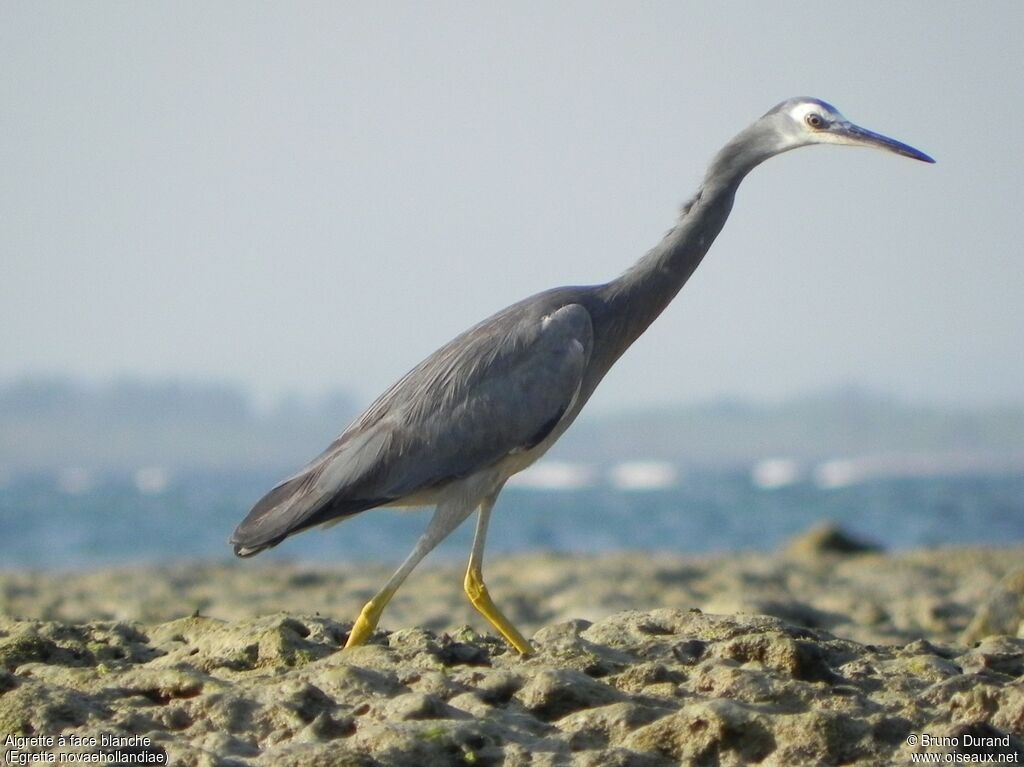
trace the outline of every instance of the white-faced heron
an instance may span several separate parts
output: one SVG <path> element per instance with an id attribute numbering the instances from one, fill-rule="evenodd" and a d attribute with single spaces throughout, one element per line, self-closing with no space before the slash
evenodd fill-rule
<path id="1" fill-rule="evenodd" d="M 696 195 L 684 206 L 677 222 L 660 243 L 618 278 L 604 284 L 555 288 L 517 302 L 459 335 L 420 363 L 371 404 L 321 455 L 273 489 L 255 505 L 230 539 L 236 554 L 245 558 L 278 544 L 290 535 L 380 506 L 436 507 L 427 529 L 387 584 L 364 606 L 349 635 L 347 647 L 364 643 L 374 631 L 384 607 L 419 561 L 476 509 L 480 509 L 464 587 L 472 604 L 521 654 L 531 653 L 531 645 L 492 602 L 482 577 L 483 550 L 491 510 L 506 481 L 541 457 L 568 428 L 613 364 L 671 302 L 701 261 L 725 223 L 741 180 L 756 166 L 772 156 L 806 145 L 827 144 L 875 147 L 929 163 L 934 160 L 914 148 L 851 124 L 833 106 L 813 98 L 794 98 L 781 103 L 736 136 L 714 158 Z"/>

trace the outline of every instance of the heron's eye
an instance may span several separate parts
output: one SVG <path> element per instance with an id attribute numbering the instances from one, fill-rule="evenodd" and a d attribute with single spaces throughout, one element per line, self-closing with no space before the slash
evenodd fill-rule
<path id="1" fill-rule="evenodd" d="M 807 113 L 805 119 L 806 123 L 813 129 L 822 129 L 825 125 L 825 121 L 823 117 L 816 113 Z"/>

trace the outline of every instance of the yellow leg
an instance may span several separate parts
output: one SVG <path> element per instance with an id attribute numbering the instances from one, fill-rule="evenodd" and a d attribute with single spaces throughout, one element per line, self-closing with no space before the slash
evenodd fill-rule
<path id="1" fill-rule="evenodd" d="M 534 651 L 531 645 L 494 604 L 483 581 L 482 570 L 483 553 L 490 513 L 500 489 L 481 503 L 472 551 L 464 583 L 465 592 L 474 608 L 484 616 L 521 655 L 532 655 Z"/>
<path id="2" fill-rule="evenodd" d="M 346 649 L 365 644 L 376 628 L 384 609 L 395 592 L 385 589 L 365 604 L 354 624 L 345 646 Z"/>
<path id="3" fill-rule="evenodd" d="M 533 654 L 534 650 L 529 642 L 512 624 L 496 606 L 493 602 L 483 581 L 481 569 L 472 562 L 466 574 L 464 583 L 465 591 L 471 603 L 501 634 L 520 654 L 525 655 Z"/>
<path id="4" fill-rule="evenodd" d="M 372 635 L 385 608 L 408 575 L 423 558 L 460 523 L 472 512 L 472 508 L 464 505 L 438 505 L 427 528 L 408 557 L 380 591 L 369 601 L 365 604 L 354 624 L 346 644 L 346 649 L 366 643 Z"/>

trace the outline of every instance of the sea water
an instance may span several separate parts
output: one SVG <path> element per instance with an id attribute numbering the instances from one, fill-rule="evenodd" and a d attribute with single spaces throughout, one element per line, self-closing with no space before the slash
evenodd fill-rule
<path id="1" fill-rule="evenodd" d="M 944 545 L 1008 545 L 1024 542 L 1024 475 L 883 477 L 841 486 L 795 481 L 780 487 L 763 487 L 746 472 L 697 472 L 661 486 L 578 482 L 559 487 L 508 487 L 492 514 L 487 554 L 541 551 L 592 553 L 626 550 L 701 553 L 740 550 L 769 551 L 817 522 L 833 521 L 854 535 L 891 549 Z M 0 487 L 0 568 L 58 569 L 231 557 L 228 537 L 256 499 L 274 483 L 274 477 L 262 474 L 199 474 L 159 477 L 152 473 L 139 477 L 38 476 L 9 479 Z M 426 526 L 430 511 L 380 509 L 366 512 L 328 530 L 303 533 L 262 556 L 299 561 L 400 561 Z M 468 520 L 430 558 L 465 558 L 468 554 L 474 526 Z"/>

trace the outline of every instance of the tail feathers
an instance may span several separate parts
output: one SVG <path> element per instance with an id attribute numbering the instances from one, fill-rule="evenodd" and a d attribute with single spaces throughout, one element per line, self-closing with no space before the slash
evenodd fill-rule
<path id="1" fill-rule="evenodd" d="M 238 526 L 229 541 L 238 557 L 253 556 L 280 543 L 287 537 L 315 526 L 340 519 L 389 502 L 390 498 L 366 499 L 348 499 L 336 496 L 325 496 L 316 490 L 309 473 L 303 473 L 282 482 L 261 499 Z"/>
<path id="2" fill-rule="evenodd" d="M 271 541 L 260 545 L 248 546 L 236 542 L 234 535 L 229 542 L 233 545 L 234 554 L 239 557 L 245 558 L 253 556 L 260 553 L 265 550 L 274 547 L 288 536 L 283 536 Z"/>
<path id="3" fill-rule="evenodd" d="M 301 519 L 308 504 L 301 503 L 303 488 L 308 476 L 303 474 L 284 481 L 269 492 L 258 502 L 235 530 L 229 542 L 233 545 L 235 554 L 242 557 L 252 556 L 281 542 L 289 533 L 295 522 Z"/>

